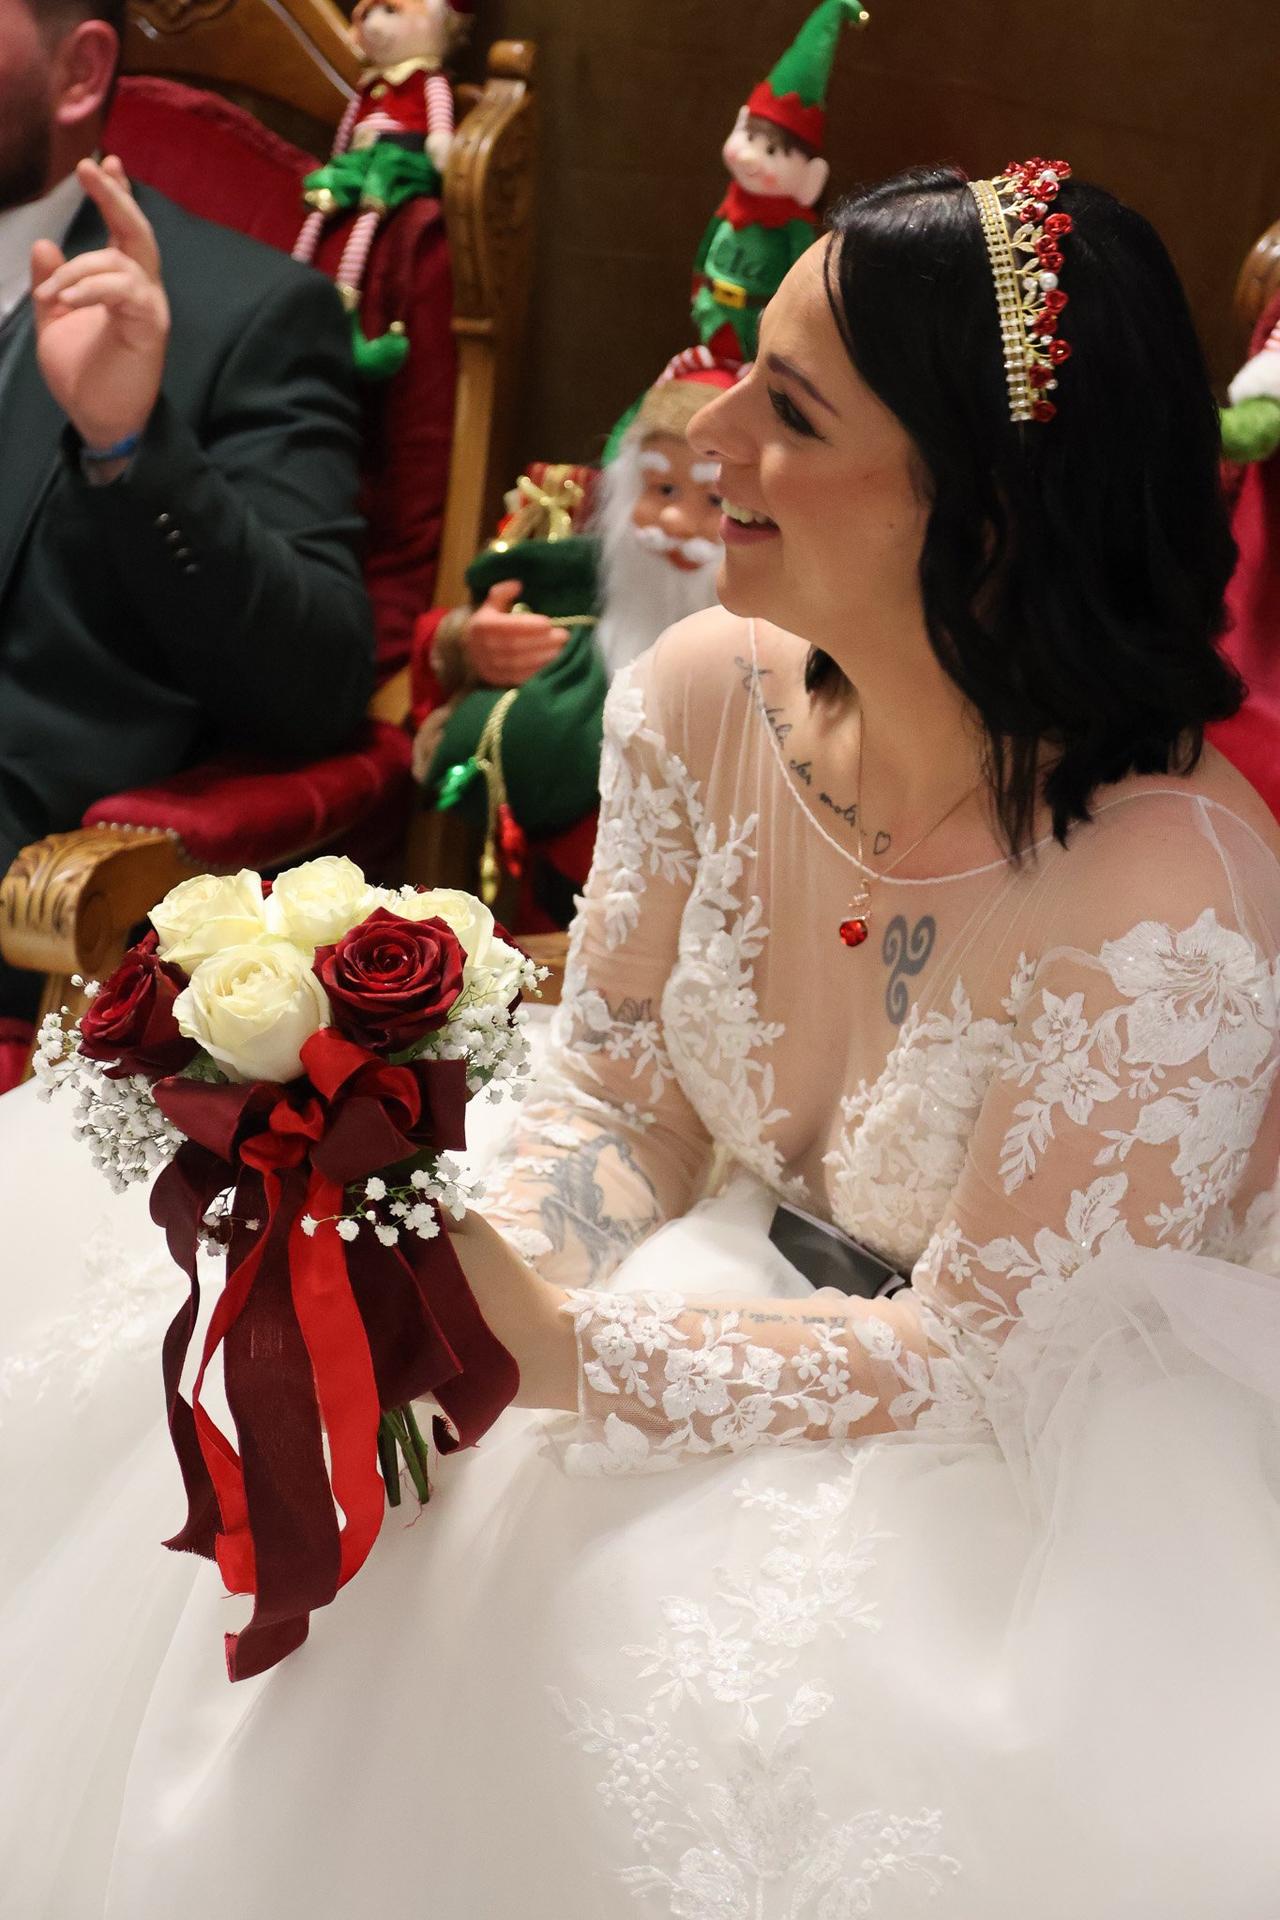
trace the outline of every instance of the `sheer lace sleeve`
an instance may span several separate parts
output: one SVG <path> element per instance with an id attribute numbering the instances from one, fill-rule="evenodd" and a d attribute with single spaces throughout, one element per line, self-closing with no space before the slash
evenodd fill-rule
<path id="1" fill-rule="evenodd" d="M 754 1302 L 703 1309 L 674 1296 L 632 1298 L 577 1292 L 567 1302 L 578 1336 L 581 1426 L 567 1463 L 578 1472 L 648 1470 L 683 1455 L 738 1449 L 755 1443 L 839 1439 L 918 1425 L 961 1430 L 982 1422 L 985 1387 L 1004 1336 L 1020 1316 L 1052 1314 L 1055 1298 L 1091 1257 L 1134 1245 L 1241 1257 L 1270 1200 L 1278 1147 L 1277 866 L 1268 853 L 1256 876 L 1269 895 L 1258 911 L 1206 831 L 1173 885 L 1168 840 L 1104 846 L 1099 857 L 1080 856 L 1083 890 L 1058 886 L 1040 958 L 1019 962 L 1005 1004 L 1011 1022 L 950 1203 L 904 1290 L 887 1302 Z M 1142 913 L 1183 899 L 1188 910 L 1173 920 Z"/>
<path id="2" fill-rule="evenodd" d="M 694 781 L 654 715 L 658 702 L 653 683 L 663 649 L 659 648 L 616 678 L 606 705 L 601 777 L 601 813 L 593 867 L 572 931 L 562 1004 L 557 1012 L 550 1069 L 539 1078 L 541 1096 L 525 1103 L 515 1135 L 488 1177 L 482 1211 L 547 1278 L 568 1285 L 600 1281 L 644 1237 L 687 1206 L 709 1163 L 711 1142 L 676 1081 L 661 1029 L 660 998 L 676 957 L 681 914 L 694 876 L 702 804 Z"/>

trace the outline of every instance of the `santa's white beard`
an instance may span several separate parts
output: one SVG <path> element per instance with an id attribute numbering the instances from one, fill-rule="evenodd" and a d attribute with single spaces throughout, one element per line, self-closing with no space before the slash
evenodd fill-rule
<path id="1" fill-rule="evenodd" d="M 715 603 L 720 556 L 695 570 L 682 570 L 663 557 L 647 551 L 637 540 L 631 518 L 641 492 L 640 446 L 626 442 L 614 461 L 605 469 L 592 528 L 602 545 L 602 611 L 596 631 L 597 643 L 611 677 L 646 650 L 672 624 Z"/>

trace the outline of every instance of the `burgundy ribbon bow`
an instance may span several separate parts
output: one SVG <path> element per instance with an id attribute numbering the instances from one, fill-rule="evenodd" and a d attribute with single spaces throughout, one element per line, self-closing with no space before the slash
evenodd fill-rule
<path id="1" fill-rule="evenodd" d="M 150 1209 L 191 1289 L 165 1336 L 163 1366 L 170 1431 L 187 1492 L 188 1519 L 167 1545 L 216 1559 L 228 1589 L 254 1595 L 253 1619 L 240 1633 L 226 1635 L 227 1668 L 233 1681 L 270 1668 L 304 1641 L 312 1609 L 327 1604 L 362 1565 L 376 1538 L 385 1504 L 376 1446 L 380 1412 L 431 1393 L 448 1419 L 434 1422 L 441 1451 L 475 1443 L 516 1393 L 519 1369 L 485 1324 L 446 1232 L 427 1242 L 406 1234 L 388 1248 L 368 1232 L 345 1244 L 330 1225 L 311 1236 L 301 1229 L 304 1214 L 323 1221 L 343 1211 L 343 1188 L 424 1151 L 460 1150 L 465 1144 L 466 1065 L 458 1060 L 391 1065 L 324 1028 L 301 1051 L 309 1083 L 214 1085 L 177 1077 L 156 1083 L 155 1102 L 187 1139 L 154 1184 Z M 190 1403 L 179 1386 L 200 1309 L 196 1259 L 201 1222 L 214 1197 L 235 1187 L 227 1281 L 210 1320 Z M 238 1450 L 201 1403 L 204 1374 L 219 1346 Z"/>

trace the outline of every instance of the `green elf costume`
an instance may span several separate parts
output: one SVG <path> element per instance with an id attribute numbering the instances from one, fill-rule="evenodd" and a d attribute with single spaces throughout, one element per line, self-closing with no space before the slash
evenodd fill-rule
<path id="1" fill-rule="evenodd" d="M 824 157 L 827 89 L 840 34 L 847 25 L 864 26 L 870 17 L 860 0 L 822 0 L 766 80 L 756 87 L 741 110 L 722 153 L 733 184 L 712 219 L 696 256 L 692 313 L 699 340 L 722 360 L 752 361 L 756 356 L 760 313 L 789 269 L 813 242 L 818 223 L 813 210 L 827 183 L 829 169 Z"/>

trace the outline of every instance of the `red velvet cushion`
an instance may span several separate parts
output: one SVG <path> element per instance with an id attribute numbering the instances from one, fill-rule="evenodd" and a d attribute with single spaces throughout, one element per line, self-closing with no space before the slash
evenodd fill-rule
<path id="1" fill-rule="evenodd" d="M 1280 819 L 1280 451 L 1266 461 L 1250 464 L 1242 471 L 1231 524 L 1241 553 L 1227 598 L 1233 624 L 1224 649 L 1245 680 L 1250 693 L 1239 715 L 1210 729 L 1212 742 L 1245 774 Z M 1253 338 L 1252 351 L 1258 351 L 1280 318 L 1280 295 L 1262 315 Z"/>
<path id="2" fill-rule="evenodd" d="M 344 841 L 359 829 L 363 841 L 387 824 L 402 830 L 411 803 L 410 741 L 400 728 L 369 720 L 351 749 L 330 758 L 291 768 L 272 767 L 256 761 L 223 759 L 183 772 L 155 784 L 96 802 L 84 816 L 84 825 L 127 825 L 170 830 L 178 836 L 190 860 L 198 867 L 218 870 L 274 868 Z"/>
<path id="3" fill-rule="evenodd" d="M 419 200 L 400 210 L 379 233 L 365 276 L 364 326 L 369 334 L 381 333 L 394 319 L 405 322 L 411 345 L 407 363 L 393 381 L 365 388 L 360 506 L 368 527 L 365 573 L 375 613 L 380 672 L 385 676 L 408 660 L 413 618 L 431 604 L 447 486 L 456 375 L 452 325 L 452 283 L 440 206 L 436 200 Z M 190 212 L 239 230 L 287 252 L 292 249 L 303 221 L 300 179 L 317 164 L 314 158 L 267 130 L 246 111 L 218 97 L 162 78 L 132 77 L 121 81 L 106 138 L 131 175 L 156 187 Z M 332 278 L 350 225 L 344 220 L 329 224 L 316 263 Z"/>
<path id="4" fill-rule="evenodd" d="M 8 1091 L 21 1082 L 34 1038 L 34 1028 L 31 1023 L 11 1017 L 0 1017 L 0 1095 Z"/>

